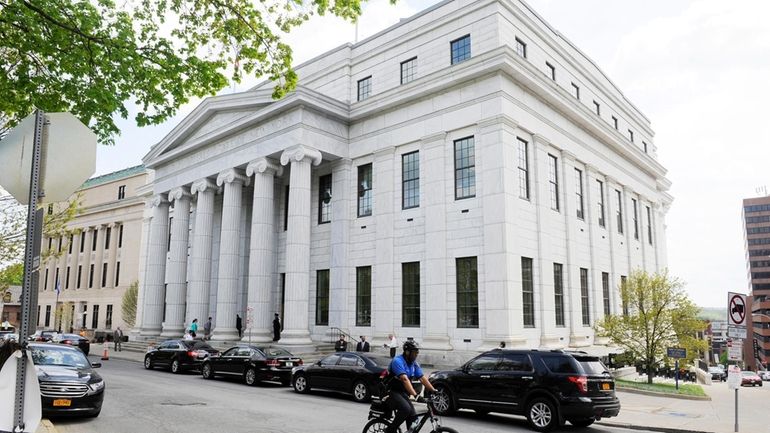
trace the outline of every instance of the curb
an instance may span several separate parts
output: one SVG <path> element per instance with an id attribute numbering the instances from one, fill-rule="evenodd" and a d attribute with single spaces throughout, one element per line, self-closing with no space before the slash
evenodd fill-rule
<path id="1" fill-rule="evenodd" d="M 622 423 L 613 422 L 597 421 L 596 424 L 610 427 L 623 428 L 632 430 L 649 431 L 659 432 L 666 433 L 714 433 L 708 431 L 700 430 L 680 429 L 664 427 L 644 426 Z"/>
<path id="2" fill-rule="evenodd" d="M 36 433 L 58 433 L 58 431 L 54 425 L 50 422 L 50 420 L 43 418 L 41 422 L 36 431 Z"/>
<path id="3" fill-rule="evenodd" d="M 699 396 L 665 393 L 645 390 L 641 390 L 633 388 L 620 387 L 616 387 L 616 391 L 621 392 L 625 392 L 646 395 L 660 397 L 679 399 L 689 400 L 706 401 L 710 401 L 712 400 L 710 396 Z"/>

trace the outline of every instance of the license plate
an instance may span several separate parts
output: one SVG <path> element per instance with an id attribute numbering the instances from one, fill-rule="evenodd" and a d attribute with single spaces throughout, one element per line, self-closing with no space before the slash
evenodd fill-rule
<path id="1" fill-rule="evenodd" d="M 602 383 L 602 390 L 610 390 L 611 388 L 610 383 Z"/>
<path id="2" fill-rule="evenodd" d="M 56 407 L 67 407 L 71 406 L 71 400 L 69 399 L 55 399 L 53 402 L 53 406 Z"/>
<path id="3" fill-rule="evenodd" d="M 293 366 L 293 362 L 286 362 L 285 365 L 287 367 L 291 367 Z"/>

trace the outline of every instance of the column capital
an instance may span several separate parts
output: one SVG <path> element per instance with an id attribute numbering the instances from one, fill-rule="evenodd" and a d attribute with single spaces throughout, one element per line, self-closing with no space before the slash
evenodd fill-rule
<path id="1" fill-rule="evenodd" d="M 158 194 L 154 195 L 151 199 L 148 200 L 149 206 L 151 208 L 153 208 L 163 206 L 168 206 L 169 204 L 166 194 L 162 193 L 163 194 Z"/>
<path id="2" fill-rule="evenodd" d="M 171 202 L 179 200 L 189 200 L 193 197 L 190 193 L 190 189 L 185 186 L 181 186 L 173 189 L 168 193 L 168 201 Z"/>
<path id="3" fill-rule="evenodd" d="M 237 182 L 242 184 L 245 186 L 249 185 L 250 179 L 243 175 L 241 171 L 234 168 L 230 168 L 223 171 L 219 173 L 216 180 L 216 184 L 219 186 L 226 184 Z"/>
<path id="4" fill-rule="evenodd" d="M 265 157 L 261 157 L 252 161 L 247 165 L 246 170 L 246 176 L 250 177 L 258 173 L 261 174 L 276 176 L 281 176 L 283 173 L 283 167 L 272 160 Z"/>
<path id="5" fill-rule="evenodd" d="M 198 193 L 206 191 L 208 189 L 216 191 L 218 186 L 208 178 L 204 178 L 197 181 L 193 182 L 189 192 L 193 195 L 195 195 Z"/>
<path id="6" fill-rule="evenodd" d="M 320 152 L 314 148 L 299 144 L 285 149 L 281 155 L 280 160 L 281 165 L 284 166 L 288 164 L 292 161 L 301 161 L 306 158 L 310 158 L 312 165 L 318 166 L 322 160 L 322 156 Z"/>

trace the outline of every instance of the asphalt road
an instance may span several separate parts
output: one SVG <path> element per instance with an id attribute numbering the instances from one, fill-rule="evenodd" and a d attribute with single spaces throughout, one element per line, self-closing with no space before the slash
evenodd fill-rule
<path id="1" fill-rule="evenodd" d="M 300 433 L 308 432 L 319 433 L 360 432 L 367 420 L 368 405 L 353 402 L 346 396 L 315 391 L 308 395 L 297 394 L 291 388 L 273 384 L 250 387 L 240 382 L 224 380 L 207 381 L 194 372 L 177 375 L 161 370 L 147 371 L 137 362 L 113 359 L 105 362 L 99 372 L 106 380 L 106 395 L 101 415 L 95 419 L 52 419 L 53 423 L 60 433 L 171 433 L 214 432 L 219 433 L 260 432 L 281 433 L 285 432 Z M 499 415 L 478 416 L 471 411 L 462 411 L 456 416 L 443 418 L 442 423 L 463 433 L 530 432 L 524 418 Z M 625 433 L 631 430 L 601 426 L 578 429 L 568 425 L 561 431 L 595 433 Z"/>

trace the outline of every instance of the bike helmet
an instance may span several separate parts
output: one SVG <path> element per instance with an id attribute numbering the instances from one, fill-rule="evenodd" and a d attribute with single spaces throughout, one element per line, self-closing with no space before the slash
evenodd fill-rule
<path id="1" fill-rule="evenodd" d="M 407 340 L 403 345 L 402 347 L 404 352 L 413 351 L 419 352 L 419 346 L 416 342 L 411 340 Z"/>

